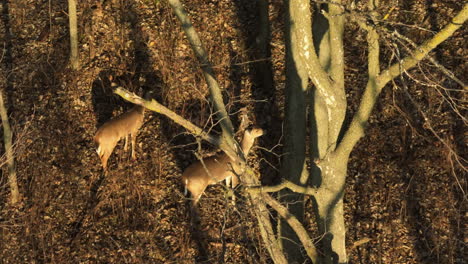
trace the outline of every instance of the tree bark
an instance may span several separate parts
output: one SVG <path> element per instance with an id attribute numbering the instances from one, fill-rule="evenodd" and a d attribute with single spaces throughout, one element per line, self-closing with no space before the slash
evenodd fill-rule
<path id="1" fill-rule="evenodd" d="M 262 199 L 270 206 L 277 211 L 284 221 L 286 221 L 290 227 L 294 230 L 295 234 L 297 235 L 305 250 L 310 259 L 316 264 L 318 253 L 312 240 L 309 235 L 307 231 L 299 220 L 295 216 L 290 213 L 290 211 L 279 202 L 271 197 L 271 196 L 267 194 L 263 194 Z"/>
<path id="2" fill-rule="evenodd" d="M 13 134 L 9 122 L 7 110 L 4 103 L 3 92 L 4 91 L 0 91 L 0 115 L 2 120 L 3 128 L 3 132 L 5 152 L 7 160 L 8 172 L 8 181 L 10 189 L 10 205 L 16 205 L 20 200 L 20 195 L 17 180 L 16 170 L 15 166 L 13 146 L 12 142 Z"/>
<path id="3" fill-rule="evenodd" d="M 270 46 L 270 38 L 269 9 L 269 5 L 267 0 L 257 0 L 258 16 L 258 29 L 259 27 L 258 35 L 255 40 L 257 49 L 257 56 L 255 59 L 261 60 L 257 64 L 256 69 L 258 70 L 259 80 L 260 81 L 259 85 L 263 86 L 264 89 L 273 93 L 274 91 L 274 85 L 272 68 L 272 64 L 270 59 L 271 55 Z"/>
<path id="4" fill-rule="evenodd" d="M 78 47 L 78 38 L 77 19 L 76 4 L 76 0 L 68 0 L 69 25 L 70 35 L 70 61 L 72 68 L 72 69 L 77 70 L 79 66 Z"/>
<path id="5" fill-rule="evenodd" d="M 295 1 L 286 0 L 285 3 L 287 9 L 286 20 L 286 76 L 285 99 L 284 146 L 284 156 L 282 161 L 281 172 L 282 177 L 287 180 L 299 185 L 305 185 L 309 176 L 306 167 L 305 147 L 306 145 L 306 103 L 305 99 L 308 85 L 308 76 L 304 66 L 300 57 L 300 50 L 299 43 L 295 41 L 299 36 L 296 27 L 302 27 L 304 22 L 302 17 L 297 14 L 297 6 Z M 289 263 L 304 263 L 304 258 L 302 255 L 302 247 L 298 236 L 286 221 L 280 219 L 278 228 L 283 249 L 287 256 Z M 303 223 L 304 211 L 304 198 L 303 194 L 295 193 L 288 189 L 285 189 L 279 192 L 279 200 L 288 208 L 290 212 L 299 222 Z"/>
<path id="6" fill-rule="evenodd" d="M 311 160 L 322 160 L 334 150 L 339 141 L 339 137 L 346 112 L 346 104 L 344 86 L 344 77 L 343 34 L 344 20 L 342 12 L 339 6 L 340 0 L 333 3 L 317 6 L 314 12 L 312 31 L 315 51 L 321 67 L 331 78 L 329 86 L 320 86 L 316 83 L 311 95 L 310 119 L 311 147 Z M 345 233 L 345 225 L 343 215 L 343 202 L 346 168 L 339 168 L 337 164 L 346 164 L 345 160 L 335 160 L 334 163 L 321 162 L 319 166 L 311 164 L 311 181 L 314 186 L 320 186 L 319 194 L 314 197 L 314 209 L 319 232 L 323 237 L 321 243 L 324 254 L 320 257 L 320 263 L 331 263 L 346 262 Z"/>

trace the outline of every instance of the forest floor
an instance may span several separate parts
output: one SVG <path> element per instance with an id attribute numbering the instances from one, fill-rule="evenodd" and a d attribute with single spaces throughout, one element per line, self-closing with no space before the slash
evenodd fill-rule
<path id="1" fill-rule="evenodd" d="M 236 206 L 231 205 L 222 185 L 209 186 L 200 203 L 200 226 L 193 226 L 180 177 L 184 169 L 197 159 L 193 153 L 198 147 L 195 138 L 166 117 L 148 111 L 137 139 L 137 159 L 133 161 L 120 143 L 110 158 L 108 174 L 104 177 L 93 139 L 96 128 L 111 118 L 132 106 L 113 94 L 110 85 L 114 82 L 140 95 L 150 89 L 160 103 L 201 127 L 212 128 L 208 90 L 199 66 L 175 16 L 165 1 L 124 0 L 78 1 L 80 69 L 75 72 L 68 67 L 69 36 L 66 1 L 18 0 L 1 2 L 2 18 L 0 33 L 4 50 L 1 81 L 15 134 L 18 181 L 23 199 L 20 207 L 7 206 L 9 192 L 5 168 L 0 183 L 0 263 L 272 263 L 264 246 L 255 220 L 240 190 Z M 401 89 L 385 87 L 371 118 L 366 137 L 359 142 L 349 161 L 345 206 L 349 263 L 467 263 L 467 179 L 450 150 L 429 131 L 428 125 L 455 151 L 466 158 L 466 126 L 449 106 L 437 87 L 425 86 L 415 81 L 428 77 L 446 87 L 461 89 L 427 62 L 423 62 L 420 68 L 410 72 L 415 80 L 408 80 L 409 93 L 428 116 L 431 124 L 424 123 L 414 104 Z M 184 1 L 194 25 L 206 47 L 235 125 L 239 124 L 239 112 L 247 112 L 252 123 L 267 130 L 269 135 L 259 138 L 249 161 L 267 185 L 278 183 L 284 110 L 284 7 L 280 1 L 270 1 L 271 45 L 271 61 L 259 60 L 255 52 L 258 18 L 254 0 Z M 387 12 L 393 2 L 397 8 L 389 19 L 438 31 L 461 7 L 464 1 L 388 1 Z M 355 25 L 347 27 L 345 35 L 346 85 L 350 113 L 354 112 L 365 84 L 366 72 L 366 35 Z M 466 27 L 434 51 L 434 57 L 466 83 Z M 258 65 L 272 65 L 274 89 L 263 86 L 258 77 Z M 402 32 L 418 43 L 432 35 L 416 27 L 401 27 Z M 315 239 L 315 227 L 311 199 L 306 200 L 306 225 Z M 394 55 L 388 47 L 382 53 L 385 68 Z M 465 106 L 461 115 L 466 117 L 466 95 L 453 92 Z M 203 142 L 204 156 L 217 151 Z"/>

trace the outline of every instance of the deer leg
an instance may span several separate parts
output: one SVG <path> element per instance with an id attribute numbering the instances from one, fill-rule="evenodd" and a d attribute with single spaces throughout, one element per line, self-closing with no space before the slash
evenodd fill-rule
<path id="1" fill-rule="evenodd" d="M 231 202 L 234 206 L 236 203 L 236 197 L 234 189 L 235 189 L 238 184 L 239 180 L 238 176 L 234 173 L 233 173 L 231 181 L 232 185 L 231 187 L 232 193 L 232 200 Z"/>
<path id="2" fill-rule="evenodd" d="M 232 180 L 232 176 L 230 176 L 225 179 L 226 183 L 226 187 L 230 188 L 232 185 L 231 186 Z"/>
<path id="3" fill-rule="evenodd" d="M 125 135 L 125 140 L 124 151 L 127 151 L 128 145 L 128 135 Z"/>
<path id="4" fill-rule="evenodd" d="M 100 150 L 99 154 L 104 171 L 107 171 L 107 163 L 117 143 L 112 142 L 111 144 L 102 146 L 102 144 L 99 149 Z"/>
<path id="5" fill-rule="evenodd" d="M 197 204 L 203 193 L 202 191 L 200 194 L 198 194 L 195 198 L 192 194 L 192 200 L 193 198 L 192 205 L 193 206 L 195 207 Z"/>
<path id="6" fill-rule="evenodd" d="M 236 188 L 239 182 L 239 180 L 238 176 L 234 174 L 232 177 L 232 187 L 233 189 Z"/>
<path id="7" fill-rule="evenodd" d="M 231 174 L 233 175 L 229 176 L 225 179 L 226 183 L 226 187 L 232 191 L 232 204 L 235 204 L 235 195 L 234 191 L 235 185 L 236 187 L 238 183 L 238 179 L 236 175 L 235 174 Z"/>
<path id="8" fill-rule="evenodd" d="M 110 154 L 106 152 L 104 152 L 100 158 L 101 158 L 101 161 L 104 171 L 107 171 L 107 162 L 109 158 Z"/>
<path id="9" fill-rule="evenodd" d="M 137 158 L 135 156 L 135 150 L 136 136 L 136 132 L 134 135 L 132 132 L 131 137 L 132 152 L 131 156 L 132 154 L 132 159 L 133 159 Z"/>
<path id="10" fill-rule="evenodd" d="M 194 207 L 196 206 L 198 202 L 205 190 L 207 186 L 201 189 L 196 188 L 196 187 L 194 188 L 190 186 L 188 186 L 189 191 L 190 191 L 192 202 L 192 206 Z"/>

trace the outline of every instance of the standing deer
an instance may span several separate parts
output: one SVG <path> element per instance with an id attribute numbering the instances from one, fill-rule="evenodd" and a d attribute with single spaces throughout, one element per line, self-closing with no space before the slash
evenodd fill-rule
<path id="1" fill-rule="evenodd" d="M 192 205 L 195 206 L 208 185 L 215 184 L 225 179 L 229 188 L 231 179 L 233 189 L 238 183 L 238 179 L 236 175 L 240 173 L 238 166 L 235 165 L 236 161 L 233 161 L 227 154 L 223 153 L 223 154 L 203 159 L 203 163 L 198 161 L 189 166 L 183 173 L 182 178 L 185 187 L 184 192 L 187 196 L 187 190 L 190 191 L 192 198 Z M 256 138 L 264 134 L 263 130 L 259 128 L 253 128 L 245 131 L 241 144 L 242 150 L 246 158 Z"/>
<path id="2" fill-rule="evenodd" d="M 130 133 L 132 148 L 132 154 L 131 152 L 132 159 L 135 159 L 135 146 L 137 134 L 143 123 L 145 108 L 136 104 L 131 110 L 118 116 L 103 124 L 97 131 L 94 140 L 98 144 L 97 152 L 101 160 L 105 172 L 107 168 L 107 162 L 118 142 L 125 136 L 125 144 L 124 149 L 126 152 L 128 145 L 128 136 Z"/>

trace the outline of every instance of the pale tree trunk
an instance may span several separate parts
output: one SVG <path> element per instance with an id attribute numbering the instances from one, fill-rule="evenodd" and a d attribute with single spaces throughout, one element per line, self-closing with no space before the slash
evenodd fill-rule
<path id="1" fill-rule="evenodd" d="M 315 42 L 320 59 L 312 43 L 312 36 L 310 24 L 298 29 L 301 38 L 297 38 L 298 45 L 303 48 L 301 56 L 305 63 L 309 77 L 315 86 L 311 116 L 311 152 L 317 168 L 312 170 L 312 176 L 318 188 L 314 196 L 316 203 L 315 208 L 319 230 L 322 235 L 322 255 L 318 263 L 346 263 L 345 232 L 343 209 L 343 199 L 348 158 L 357 141 L 364 135 L 365 126 L 380 92 L 388 82 L 406 70 L 414 66 L 431 50 L 448 37 L 463 24 L 468 15 L 468 3 L 463 9 L 447 26 L 432 38 L 415 49 L 411 55 L 380 73 L 378 35 L 374 27 L 369 26 L 364 21 L 359 24 L 368 31 L 368 82 L 359 107 L 341 142 L 339 137 L 346 109 L 346 104 L 344 93 L 342 31 L 343 31 L 343 19 L 338 0 L 328 5 L 327 17 L 329 27 L 320 16 L 315 18 L 314 32 L 319 35 Z M 311 18 L 308 5 L 309 1 L 297 1 L 297 7 L 302 17 Z M 378 1 L 369 1 L 369 10 L 373 11 Z"/>
<path id="2" fill-rule="evenodd" d="M 345 233 L 345 225 L 343 215 L 343 200 L 347 161 L 341 158 L 338 160 L 334 159 L 334 164 L 321 164 L 321 169 L 314 163 L 311 167 L 311 181 L 314 186 L 321 186 L 323 191 L 322 195 L 314 197 L 314 207 L 319 233 L 324 236 L 321 242 L 324 254 L 320 258 L 320 263 L 346 262 Z M 314 45 L 321 66 L 330 76 L 334 75 L 337 81 L 332 84 L 333 88 L 344 92 L 343 69 L 343 61 L 337 56 L 343 56 L 342 46 L 343 18 L 339 16 L 330 17 L 330 21 L 323 15 L 322 11 L 331 14 L 340 12 L 335 8 L 329 8 L 327 3 L 316 7 L 313 18 L 313 37 Z M 311 107 L 309 108 L 311 160 L 323 160 L 328 151 L 332 150 L 339 140 L 339 134 L 346 109 L 346 101 L 341 98 L 335 105 L 328 103 L 320 89 L 314 88 L 311 92 Z M 337 119 L 330 115 L 329 110 L 332 106 L 340 109 L 340 118 Z M 337 164 L 344 164 L 338 168 Z"/>
<path id="3" fill-rule="evenodd" d="M 284 155 L 281 167 L 281 174 L 283 179 L 286 179 L 298 185 L 304 185 L 307 181 L 308 176 L 307 172 L 305 154 L 306 148 L 306 103 L 305 99 L 308 83 L 308 79 L 307 72 L 300 58 L 300 49 L 294 40 L 297 33 L 296 27 L 301 25 L 303 18 L 295 13 L 297 11 L 294 7 L 294 1 L 285 0 L 287 12 L 286 16 L 286 30 L 285 34 L 286 46 L 286 58 L 285 118 L 283 134 L 284 134 Z M 289 263 L 303 263 L 304 259 L 301 252 L 301 245 L 297 236 L 291 227 L 283 220 L 279 220 L 279 232 L 283 249 L 288 259 Z M 300 222 L 303 222 L 304 212 L 304 198 L 303 194 L 295 193 L 288 189 L 285 189 L 279 192 L 279 199 Z"/>
<path id="4" fill-rule="evenodd" d="M 20 200 L 20 195 L 17 180 L 16 170 L 15 166 L 13 146 L 12 141 L 13 135 L 10 124 L 9 125 L 8 113 L 4 103 L 3 92 L 4 91 L 0 91 L 0 114 L 2 121 L 3 129 L 3 133 L 4 143 L 8 169 L 8 181 L 10 189 L 10 205 L 16 205 Z"/>
<path id="5" fill-rule="evenodd" d="M 0 62 L 4 65 L 2 68 L 2 83 L 4 84 L 0 89 L 0 114 L 2 121 L 5 152 L 6 162 L 8 170 L 8 184 L 10 188 L 10 196 L 9 203 L 12 205 L 17 205 L 21 198 L 18 187 L 13 148 L 13 135 L 8 117 L 8 111 L 6 106 L 4 97 L 5 93 L 12 89 L 14 77 L 12 50 L 12 37 L 10 19 L 9 4 L 5 1 L 2 6 L 1 13 L 2 11 L 2 20 L 5 32 L 3 37 L 4 45 L 0 58 Z"/>
<path id="6" fill-rule="evenodd" d="M 312 91 L 310 106 L 311 156 L 313 160 L 322 160 L 318 166 L 312 165 L 311 171 L 313 184 L 320 188 L 319 194 L 315 196 L 315 214 L 320 234 L 324 237 L 321 239 L 323 254 L 320 259 L 320 263 L 346 262 L 345 235 L 345 228 L 343 216 L 343 199 L 347 158 L 326 156 L 337 147 L 339 136 L 346 112 L 346 99 L 344 90 L 343 35 L 344 18 L 341 14 L 338 5 L 341 1 L 336 1 L 328 7 L 328 23 L 322 15 L 317 17 L 314 26 L 314 33 L 319 34 L 316 43 L 319 50 L 320 60 L 313 48 L 313 41 L 310 8 L 309 1 L 294 1 L 293 5 L 295 16 L 301 19 L 301 23 L 296 23 L 292 29 L 295 33 L 296 45 L 300 48 L 298 61 L 304 60 L 304 70 L 308 72 L 309 77 L 313 82 L 315 87 Z"/>
<path id="7" fill-rule="evenodd" d="M 76 0 L 68 0 L 69 25 L 70 37 L 70 61 L 71 65 L 74 70 L 78 69 L 79 65 L 78 48 L 78 36 L 77 21 Z"/>

